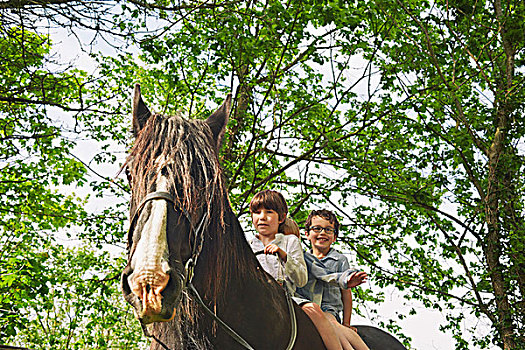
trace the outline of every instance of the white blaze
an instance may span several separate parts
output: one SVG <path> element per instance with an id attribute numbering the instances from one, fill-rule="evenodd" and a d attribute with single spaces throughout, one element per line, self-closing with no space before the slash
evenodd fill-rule
<path id="1" fill-rule="evenodd" d="M 167 223 L 167 209 L 168 202 L 163 199 L 155 199 L 151 201 L 151 209 L 150 214 L 140 233 L 141 238 L 138 242 L 131 261 L 131 265 L 133 272 L 128 278 L 128 283 L 133 293 L 140 297 L 143 303 L 142 315 L 153 313 L 159 313 L 161 310 L 161 301 L 162 297 L 160 294 L 167 284 L 169 279 L 169 270 L 168 258 L 169 254 L 166 229 Z M 167 181 L 163 175 L 158 177 L 156 191 L 167 191 Z"/>

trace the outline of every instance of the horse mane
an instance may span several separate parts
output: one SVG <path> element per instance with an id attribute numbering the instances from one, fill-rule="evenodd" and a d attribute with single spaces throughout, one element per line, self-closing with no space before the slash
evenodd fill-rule
<path id="1" fill-rule="evenodd" d="M 262 281 L 265 277 L 253 262 L 254 258 L 237 219 L 231 210 L 221 169 L 218 161 L 217 148 L 210 129 L 204 120 L 187 120 L 178 115 L 167 117 L 156 114 L 151 116 L 139 133 L 125 163 L 133 180 L 133 196 L 131 200 L 131 209 L 132 213 L 141 199 L 154 189 L 157 175 L 161 173 L 167 178 L 169 191 L 173 196 L 177 206 L 186 210 L 194 217 L 198 215 L 209 215 L 211 220 L 205 234 L 205 242 L 198 261 L 204 260 L 207 277 L 204 287 L 204 297 L 217 304 L 220 293 L 232 279 L 241 279 L 249 275 Z"/>
<path id="2" fill-rule="evenodd" d="M 179 116 L 164 117 L 159 114 L 152 115 L 138 135 L 125 165 L 130 172 L 134 183 L 132 203 L 136 203 L 154 188 L 158 174 L 163 174 L 169 182 L 168 187 L 179 207 L 185 209 L 192 214 L 196 214 L 198 209 L 204 204 L 206 212 L 210 212 L 212 198 L 216 190 L 220 196 L 224 196 L 224 188 L 215 149 L 211 147 L 212 141 L 211 131 L 202 120 L 186 120 Z"/>

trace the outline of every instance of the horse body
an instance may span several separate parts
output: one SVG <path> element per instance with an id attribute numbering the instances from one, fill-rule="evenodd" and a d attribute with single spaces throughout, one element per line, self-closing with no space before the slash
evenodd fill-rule
<path id="1" fill-rule="evenodd" d="M 291 321 L 284 290 L 260 266 L 249 246 L 240 225 L 229 204 L 218 161 L 217 155 L 230 107 L 230 97 L 207 121 L 185 120 L 176 116 L 167 118 L 152 114 L 142 101 L 137 85 L 135 89 L 133 120 L 134 132 L 137 138 L 125 165 L 129 171 L 132 190 L 130 230 L 128 237 L 128 264 L 122 274 L 122 288 L 125 299 L 132 305 L 139 320 L 157 340 L 152 341 L 151 349 L 244 349 L 237 341 L 206 314 L 186 287 L 192 283 L 206 305 L 255 349 L 285 349 L 291 337 Z M 322 341 L 313 324 L 300 307 L 294 304 L 298 328 L 294 349 L 325 349 Z"/>
<path id="2" fill-rule="evenodd" d="M 367 345 L 371 350 L 406 350 L 403 344 L 391 335 L 388 333 L 378 328 L 372 326 L 362 325 L 355 326 L 358 333 L 361 338 Z"/>

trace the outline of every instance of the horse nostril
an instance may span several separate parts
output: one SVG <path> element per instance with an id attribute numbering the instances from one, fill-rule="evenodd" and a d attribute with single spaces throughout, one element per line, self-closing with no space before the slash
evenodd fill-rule
<path id="1" fill-rule="evenodd" d="M 146 284 L 146 292 L 149 293 L 150 293 L 151 288 L 150 284 Z"/>

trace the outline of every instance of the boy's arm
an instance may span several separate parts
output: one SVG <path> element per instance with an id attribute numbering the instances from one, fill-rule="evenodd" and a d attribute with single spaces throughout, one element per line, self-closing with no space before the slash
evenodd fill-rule
<path id="1" fill-rule="evenodd" d="M 349 289 L 359 285 L 365 282 L 368 276 L 366 272 L 350 268 L 348 260 L 344 255 L 339 263 L 341 263 L 338 268 L 338 271 L 342 272 L 338 282 L 341 289 Z"/>
<path id="2" fill-rule="evenodd" d="M 337 272 L 329 273 L 323 268 L 319 266 L 315 263 L 315 259 L 311 253 L 305 251 L 304 255 L 304 259 L 309 267 L 309 271 L 315 279 L 322 281 L 331 285 L 337 286 L 342 289 L 348 289 L 348 281 L 351 274 L 358 271 L 349 268 L 348 262 L 345 260 L 342 261 L 340 266 L 337 268 Z"/>
<path id="3" fill-rule="evenodd" d="M 342 324 L 347 327 L 350 327 L 352 308 L 352 294 L 350 289 L 341 289 L 341 294 L 343 305 L 343 315 Z"/>

